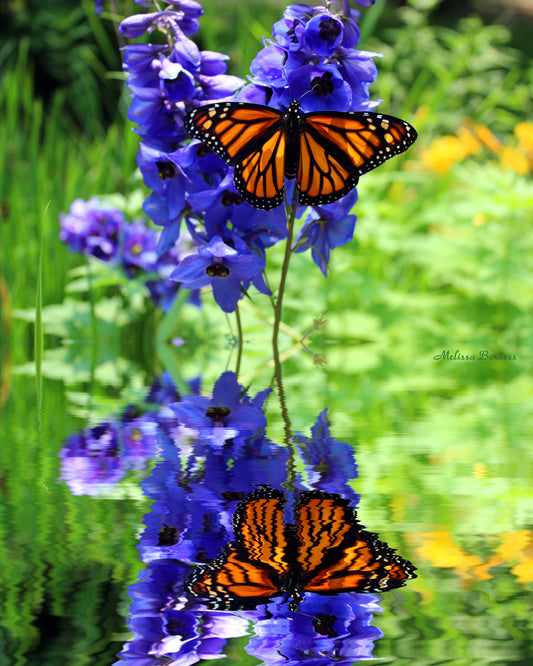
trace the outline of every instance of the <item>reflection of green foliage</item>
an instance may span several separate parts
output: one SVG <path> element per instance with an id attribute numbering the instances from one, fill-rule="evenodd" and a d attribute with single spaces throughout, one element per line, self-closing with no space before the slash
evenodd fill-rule
<path id="1" fill-rule="evenodd" d="M 64 396 L 57 382 L 44 384 L 44 410 L 39 414 L 33 383 L 24 378 L 14 378 L 11 395 L 4 406 L 1 423 L 4 434 L 0 451 L 2 506 L 0 517 L 0 598 L 4 638 L 0 663 L 38 663 L 50 666 L 57 663 L 58 655 L 69 653 L 72 663 L 81 664 L 83 655 L 97 654 L 104 651 L 107 656 L 91 663 L 111 664 L 116 634 L 125 631 L 125 626 L 115 612 L 118 604 L 125 612 L 127 605 L 123 590 L 124 580 L 132 580 L 140 568 L 135 548 L 135 538 L 142 512 L 142 505 L 126 501 L 72 496 L 66 485 L 57 483 L 59 464 L 57 454 L 67 433 L 80 429 L 80 421 L 69 416 Z M 16 654 L 20 656 L 21 662 L 3 660 Z"/>
<path id="2" fill-rule="evenodd" d="M 437 663 L 448 663 L 454 666 L 484 666 L 492 661 L 508 664 L 527 664 L 533 655 L 529 638 L 533 629 L 530 611 L 530 601 L 527 596 L 517 594 L 516 585 L 508 574 L 504 573 L 490 581 L 476 582 L 461 590 L 452 576 L 434 577 L 434 588 L 422 599 L 415 593 L 408 591 L 399 598 L 399 594 L 386 595 L 385 612 L 376 622 L 386 635 L 376 643 L 375 657 L 385 658 L 385 663 L 426 666 Z M 430 572 L 426 571 L 426 580 L 430 579 Z M 416 639 L 416 648 L 410 643 Z"/>

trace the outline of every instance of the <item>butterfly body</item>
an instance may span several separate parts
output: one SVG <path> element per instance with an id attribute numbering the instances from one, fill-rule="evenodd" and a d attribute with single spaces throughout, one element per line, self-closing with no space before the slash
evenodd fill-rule
<path id="1" fill-rule="evenodd" d="M 403 585 L 404 581 L 414 577 L 414 567 L 377 539 L 377 535 L 366 531 L 357 521 L 355 512 L 346 500 L 337 495 L 315 491 L 304 492 L 299 497 L 294 508 L 295 524 L 284 524 L 284 494 L 268 487 L 253 492 L 239 504 L 234 519 L 235 540 L 226 545 L 217 557 L 209 563 L 195 567 L 186 584 L 186 590 L 190 595 L 206 599 L 211 607 L 225 609 L 249 609 L 282 594 L 288 594 L 292 599 L 290 607 L 293 611 L 304 597 L 304 591 L 328 595 L 349 591 L 365 592 L 386 590 Z"/>
<path id="2" fill-rule="evenodd" d="M 234 102 L 219 102 L 195 108 L 185 119 L 185 128 L 191 137 L 200 139 L 230 166 L 235 167 L 234 178 L 236 188 L 246 201 L 255 207 L 267 210 L 282 204 L 285 179 L 297 179 L 298 201 L 304 205 L 321 205 L 335 202 L 355 187 L 361 175 L 407 149 L 418 138 L 415 129 L 404 121 L 387 115 L 368 112 L 323 112 L 301 113 L 299 101 L 293 101 L 285 112 L 263 105 Z"/>

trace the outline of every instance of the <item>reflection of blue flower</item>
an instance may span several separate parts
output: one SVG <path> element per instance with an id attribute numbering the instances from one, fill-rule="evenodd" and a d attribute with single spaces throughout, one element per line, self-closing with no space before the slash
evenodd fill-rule
<path id="1" fill-rule="evenodd" d="M 319 415 L 308 436 L 296 434 L 291 439 L 292 450 L 266 439 L 264 408 L 269 389 L 250 397 L 233 372 L 224 372 L 216 382 L 210 397 L 177 395 L 168 375 L 155 382 L 147 396 L 151 404 L 163 401 L 162 407 L 142 414 L 138 408 L 129 406 L 115 423 L 105 423 L 72 438 L 62 452 L 63 461 L 76 458 L 98 461 L 95 470 L 109 461 L 118 461 L 105 480 L 110 484 L 123 476 L 123 462 L 137 456 L 137 466 L 144 468 L 157 451 L 158 460 L 140 486 L 151 503 L 138 547 L 141 560 L 147 565 L 139 581 L 130 586 L 131 605 L 129 625 L 134 637 L 121 650 L 119 663 L 148 664 L 168 659 L 179 665 L 222 657 L 229 638 L 249 636 L 245 651 L 270 666 L 335 666 L 350 666 L 355 660 L 372 658 L 373 642 L 383 634 L 371 624 L 373 613 L 381 610 L 376 595 L 347 593 L 331 596 L 303 592 L 297 611 L 283 595 L 251 609 L 231 613 L 209 608 L 184 594 L 184 585 L 193 564 L 213 559 L 236 535 L 233 519 L 239 500 L 262 485 L 280 489 L 287 479 L 287 469 L 295 470 L 294 454 L 299 460 L 293 483 L 295 487 L 339 492 L 352 501 L 358 498 L 346 484 L 357 475 L 352 446 L 332 438 L 326 409 Z M 232 430 L 232 436 L 214 447 L 212 432 Z M 87 482 L 85 476 L 75 481 L 72 468 L 69 482 L 75 493 Z M 169 411 L 165 401 L 177 399 Z"/>
<path id="2" fill-rule="evenodd" d="M 347 483 L 357 477 L 357 466 L 353 447 L 332 437 L 330 429 L 331 424 L 327 414 L 327 407 L 319 415 L 311 430 L 311 438 L 296 434 L 294 438 L 301 455 L 305 462 L 310 485 L 316 489 L 329 492 L 342 492 L 343 496 L 351 499 L 357 503 L 360 498 Z"/>
<path id="3" fill-rule="evenodd" d="M 334 597 L 322 597 L 318 595 L 308 595 L 302 603 L 298 612 L 292 612 L 282 605 L 271 603 L 267 605 L 267 617 L 255 625 L 254 634 L 245 651 L 261 660 L 270 666 L 295 665 L 329 666 L 333 664 L 344 666 L 352 666 L 355 660 L 372 658 L 373 641 L 384 635 L 381 631 L 370 624 L 374 612 L 382 610 L 375 595 L 367 594 L 350 594 L 342 593 Z"/>
<path id="4" fill-rule="evenodd" d="M 371 625 L 373 613 L 381 609 L 374 594 L 341 594 L 334 597 L 305 592 L 297 612 L 282 595 L 252 610 L 229 612 L 213 609 L 184 596 L 184 583 L 190 572 L 190 564 L 212 560 L 235 537 L 232 519 L 239 500 L 262 484 L 280 489 L 286 478 L 290 451 L 265 438 L 264 402 L 270 391 L 262 391 L 251 398 L 232 372 L 224 372 L 216 382 L 210 397 L 183 396 L 171 406 L 177 420 L 172 421 L 168 411 L 158 447 L 160 457 L 149 477 L 142 482 L 143 491 L 152 501 L 139 544 L 140 557 L 147 565 L 141 580 L 130 587 L 132 600 L 130 626 L 135 637 L 124 646 L 119 658 L 137 663 L 168 658 L 178 665 L 223 657 L 228 638 L 250 636 L 245 652 L 270 665 L 350 665 L 355 661 L 372 657 L 373 642 L 383 634 Z M 345 483 L 357 475 L 352 447 L 331 437 L 330 424 L 325 409 L 319 416 L 309 436 L 293 435 L 293 441 L 304 467 L 294 481 L 297 486 L 305 487 L 303 479 L 315 489 L 342 490 L 345 497 L 358 498 Z M 221 438 L 219 446 L 213 446 L 215 431 L 232 434 L 229 439 Z"/>
<path id="5" fill-rule="evenodd" d="M 248 398 L 232 373 L 224 373 L 216 383 L 212 398 L 200 402 L 187 397 L 173 408 L 187 402 L 184 419 L 161 440 L 161 458 L 150 475 L 142 484 L 145 494 L 153 500 L 139 544 L 141 559 L 148 564 L 141 580 L 131 586 L 129 592 L 132 598 L 130 627 L 135 635 L 119 655 L 124 660 L 168 658 L 179 664 L 193 664 L 203 659 L 223 657 L 227 639 L 249 635 L 247 653 L 272 666 L 284 664 L 352 664 L 355 660 L 371 657 L 374 641 L 383 634 L 371 625 L 373 613 L 382 609 L 373 594 L 342 594 L 333 597 L 306 593 L 298 611 L 291 610 L 287 601 L 277 598 L 255 609 L 230 613 L 216 610 L 184 597 L 183 587 L 190 570 L 185 564 L 215 558 L 223 546 L 234 537 L 231 519 L 242 490 L 249 492 L 255 484 L 270 483 L 279 487 L 285 475 L 285 461 L 274 453 L 287 451 L 267 441 L 260 445 L 261 433 L 244 439 L 249 425 L 258 421 L 257 415 L 247 417 L 244 430 L 222 449 L 213 448 L 205 438 L 206 429 L 217 426 L 205 414 L 206 409 L 231 409 L 233 414 L 244 406 L 254 405 L 257 410 L 265 398 L 263 391 L 253 399 Z M 316 487 L 321 487 L 320 473 L 328 462 L 334 466 L 342 445 L 331 438 L 325 411 L 318 419 L 310 438 L 297 437 L 302 452 L 307 452 L 315 467 L 311 476 Z M 346 451 L 339 458 L 346 461 L 345 471 L 353 475 Z M 232 424 L 238 433 L 238 423 L 235 417 Z"/>
<path id="6" fill-rule="evenodd" d="M 145 471 L 157 448 L 157 437 L 156 428 L 151 418 L 136 417 L 121 423 L 103 423 L 88 429 L 79 434 L 71 436 L 61 451 L 60 456 L 62 460 L 60 479 L 66 482 L 73 494 L 78 495 L 84 494 L 96 496 L 104 496 L 112 493 L 115 486 L 130 471 Z"/>
<path id="7" fill-rule="evenodd" d="M 260 430 L 266 427 L 266 420 L 263 410 L 264 401 L 271 390 L 260 392 L 254 399 L 250 399 L 238 382 L 234 373 L 228 371 L 222 374 L 215 384 L 212 397 L 192 396 L 184 398 L 171 406 L 180 424 L 190 429 L 203 433 L 222 428 L 223 440 L 245 434 L 249 436 L 252 432 L 258 434 Z"/>

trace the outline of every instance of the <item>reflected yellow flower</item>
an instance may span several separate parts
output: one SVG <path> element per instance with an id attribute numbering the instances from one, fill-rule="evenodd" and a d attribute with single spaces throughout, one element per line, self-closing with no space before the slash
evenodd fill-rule
<path id="1" fill-rule="evenodd" d="M 527 583 L 533 581 L 533 558 L 529 557 L 526 560 L 515 566 L 511 569 L 511 573 L 516 576 L 517 580 L 522 583 Z"/>
<path id="2" fill-rule="evenodd" d="M 485 463 L 478 462 L 474 464 L 473 469 L 472 476 L 475 478 L 485 478 L 487 475 L 487 467 Z M 476 224 L 475 220 L 474 223 L 477 226 L 481 226 L 482 223 Z"/>
<path id="3" fill-rule="evenodd" d="M 504 564 L 504 560 L 500 557 L 495 555 L 489 558 L 485 563 L 479 566 L 474 567 L 472 572 L 475 578 L 479 580 L 487 580 L 493 578 L 492 574 L 489 573 L 490 569 L 496 566 Z"/>
<path id="4" fill-rule="evenodd" d="M 418 551 L 420 556 L 432 562 L 434 565 L 445 568 L 456 568 L 463 572 L 483 564 L 481 558 L 468 554 L 454 543 L 451 534 L 447 531 L 441 530 L 424 534 L 423 539 L 425 543 L 419 547 Z"/>
<path id="5" fill-rule="evenodd" d="M 519 531 L 502 535 L 502 544 L 495 550 L 507 561 L 515 561 L 519 553 L 527 548 L 533 540 L 533 533 L 528 530 L 519 530 Z"/>
<path id="6" fill-rule="evenodd" d="M 519 530 L 515 532 L 501 535 L 501 542 L 492 555 L 484 562 L 478 555 L 471 555 L 455 543 L 451 533 L 447 530 L 439 530 L 421 535 L 420 539 L 422 543 L 418 549 L 418 555 L 435 566 L 446 568 L 454 568 L 458 577 L 462 579 L 475 578 L 479 580 L 486 580 L 492 578 L 491 569 L 497 566 L 516 564 L 511 567 L 511 572 L 516 578 L 518 582 L 524 583 L 533 582 L 533 531 L 527 530 Z"/>
<path id="7" fill-rule="evenodd" d="M 533 532 L 529 530 L 521 530 L 516 532 L 503 535 L 503 541 L 496 551 L 507 561 L 519 561 L 510 571 L 517 577 L 519 582 L 533 582 Z"/>

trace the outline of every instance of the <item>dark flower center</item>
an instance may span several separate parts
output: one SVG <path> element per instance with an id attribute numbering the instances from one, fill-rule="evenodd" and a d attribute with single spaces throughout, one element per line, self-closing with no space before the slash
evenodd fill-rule
<path id="1" fill-rule="evenodd" d="M 296 28 L 300 23 L 300 21 L 296 20 L 295 20 L 292 27 L 287 31 L 287 35 L 291 42 L 292 43 L 298 43 L 298 38 L 296 34 Z"/>
<path id="2" fill-rule="evenodd" d="M 206 416 L 213 421 L 221 421 L 229 415 L 231 411 L 228 407 L 217 407 L 211 406 L 206 411 Z"/>
<path id="3" fill-rule="evenodd" d="M 159 177 L 163 180 L 174 177 L 176 173 L 176 169 L 174 165 L 170 162 L 166 161 L 157 161 L 156 165 L 158 169 L 158 173 Z"/>
<path id="4" fill-rule="evenodd" d="M 332 638 L 338 637 L 338 633 L 334 629 L 334 624 L 337 619 L 336 616 L 328 614 L 317 614 L 313 622 L 313 627 L 318 634 Z"/>
<path id="5" fill-rule="evenodd" d="M 222 264 L 210 264 L 206 269 L 206 273 L 211 277 L 223 277 L 223 278 L 228 276 L 230 272 L 228 268 Z"/>
<path id="6" fill-rule="evenodd" d="M 333 92 L 333 85 L 331 81 L 332 76 L 332 72 L 325 72 L 322 76 L 318 76 L 313 78 L 311 82 L 312 88 L 317 96 L 325 96 Z"/>
<path id="7" fill-rule="evenodd" d="M 176 527 L 170 527 L 165 524 L 163 524 L 158 536 L 158 546 L 169 546 L 177 544 L 179 539 Z"/>
<path id="8" fill-rule="evenodd" d="M 213 151 L 209 150 L 203 143 L 198 144 L 198 145 L 196 149 L 196 153 L 198 158 L 204 157 Z"/>
<path id="9" fill-rule="evenodd" d="M 340 26 L 339 22 L 330 17 L 324 17 L 320 22 L 320 29 L 319 34 L 320 38 L 326 41 L 333 41 L 337 38 L 340 33 Z"/>
<path id="10" fill-rule="evenodd" d="M 221 493 L 221 495 L 224 500 L 229 501 L 235 501 L 244 499 L 245 495 L 242 491 L 226 491 Z"/>
<path id="11" fill-rule="evenodd" d="M 222 205 L 229 206 L 233 204 L 240 205 L 243 201 L 243 197 L 239 194 L 226 190 L 222 196 Z"/>

